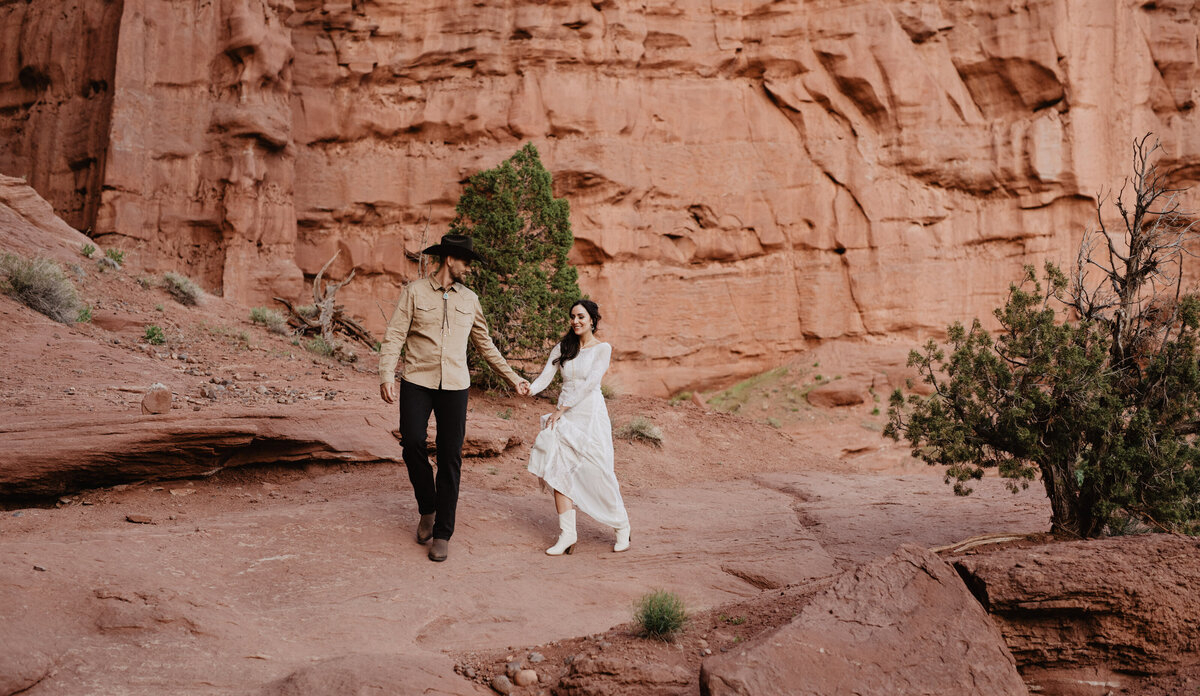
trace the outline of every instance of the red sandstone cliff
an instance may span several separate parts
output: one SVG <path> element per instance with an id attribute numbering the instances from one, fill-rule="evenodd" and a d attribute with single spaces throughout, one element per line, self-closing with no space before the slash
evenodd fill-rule
<path id="1" fill-rule="evenodd" d="M 72 223 L 138 253 L 147 269 L 183 268 L 210 290 L 253 304 L 291 293 L 338 248 L 341 273 L 354 263 L 360 275 L 339 297 L 374 328 L 415 266 L 403 253 L 417 250 L 426 209 L 432 214 L 431 235 L 443 232 L 464 178 L 533 140 L 571 205 L 583 288 L 601 302 L 618 359 L 615 378 L 624 389 L 662 394 L 760 370 L 820 340 L 923 335 L 954 319 L 988 315 L 1022 265 L 1049 257 L 1065 261 L 1094 214 L 1094 196 L 1126 174 L 1130 139 L 1152 130 L 1162 138 L 1176 184 L 1192 185 L 1200 156 L 1194 116 L 1199 3 L 1100 0 L 675 2 L 436 3 L 419 0 L 50 1 L 0 4 L 0 172 L 25 176 Z"/>

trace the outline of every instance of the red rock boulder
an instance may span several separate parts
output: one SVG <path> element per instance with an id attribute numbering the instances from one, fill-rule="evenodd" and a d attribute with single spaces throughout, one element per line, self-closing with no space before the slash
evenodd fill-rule
<path id="1" fill-rule="evenodd" d="M 1200 540 L 1163 534 L 1155 534 L 1054 544 L 1030 549 L 1011 549 L 953 560 L 955 567 L 999 627 L 1025 675 L 1048 693 L 1103 693 L 1125 687 L 1147 675 L 1166 674 L 1200 665 Z"/>
<path id="2" fill-rule="evenodd" d="M 1008 696 L 1029 693 L 999 631 L 950 566 L 930 551 L 908 544 L 889 557 L 862 566 L 843 575 L 833 586 L 815 598 L 791 623 L 748 644 L 744 650 L 706 658 L 702 665 L 699 690 L 707 696 L 739 696 L 873 694 L 962 694 Z"/>

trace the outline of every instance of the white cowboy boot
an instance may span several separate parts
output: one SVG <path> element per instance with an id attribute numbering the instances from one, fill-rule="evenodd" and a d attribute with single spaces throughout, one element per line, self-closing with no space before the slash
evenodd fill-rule
<path id="1" fill-rule="evenodd" d="M 631 529 L 628 521 L 624 526 L 616 529 L 616 542 L 613 548 L 613 552 L 622 552 L 628 550 L 630 546 Z"/>
<path id="2" fill-rule="evenodd" d="M 571 509 L 559 514 L 560 537 L 554 545 L 546 550 L 546 554 L 554 556 L 572 553 L 577 539 L 575 524 L 576 513 L 575 509 Z"/>

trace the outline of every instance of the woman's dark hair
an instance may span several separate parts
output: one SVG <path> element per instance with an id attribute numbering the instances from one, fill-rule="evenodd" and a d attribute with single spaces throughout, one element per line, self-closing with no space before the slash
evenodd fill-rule
<path id="1" fill-rule="evenodd" d="M 556 365 L 561 366 L 578 356 L 580 349 L 579 338 L 570 327 L 560 341 L 560 355 L 555 361 Z M 568 311 L 573 313 L 575 307 L 582 306 L 591 318 L 593 334 L 598 331 L 601 318 L 596 302 L 586 299 L 574 302 Z"/>

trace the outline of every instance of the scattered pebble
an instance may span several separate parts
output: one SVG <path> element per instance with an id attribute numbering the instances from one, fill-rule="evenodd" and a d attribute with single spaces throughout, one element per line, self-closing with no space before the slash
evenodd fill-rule
<path id="1" fill-rule="evenodd" d="M 42 572 L 46 572 L 47 570 L 46 568 L 40 565 L 34 565 L 33 568 L 36 571 Z"/>
<path id="2" fill-rule="evenodd" d="M 511 678 L 515 676 L 520 670 L 521 672 L 523 666 L 521 662 L 515 661 L 509 661 L 506 665 L 506 675 Z"/>
<path id="3" fill-rule="evenodd" d="M 12 516 L 15 517 L 19 517 L 23 516 L 23 512 L 19 511 L 15 512 L 14 512 Z"/>
<path id="4" fill-rule="evenodd" d="M 509 678 L 503 675 L 496 675 L 491 681 L 491 688 L 498 693 L 506 695 L 511 693 L 513 691 L 514 687 Z"/>
<path id="5" fill-rule="evenodd" d="M 522 687 L 537 683 L 538 681 L 538 676 L 535 670 L 529 669 L 524 669 L 517 672 L 513 680 L 516 685 Z"/>
<path id="6" fill-rule="evenodd" d="M 528 661 L 533 664 L 542 663 L 545 659 L 544 655 L 538 652 L 531 652 L 528 657 Z"/>
<path id="7" fill-rule="evenodd" d="M 153 522 L 152 518 L 148 515 L 136 514 L 128 514 L 126 517 L 126 521 L 137 524 L 152 524 Z"/>
<path id="8" fill-rule="evenodd" d="M 475 679 L 477 675 L 476 671 L 473 667 L 467 666 L 462 674 L 469 679 Z"/>
<path id="9" fill-rule="evenodd" d="M 76 389 L 73 387 L 69 387 L 64 390 L 64 394 L 65 393 L 69 395 L 73 395 L 76 393 Z"/>

